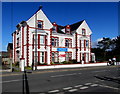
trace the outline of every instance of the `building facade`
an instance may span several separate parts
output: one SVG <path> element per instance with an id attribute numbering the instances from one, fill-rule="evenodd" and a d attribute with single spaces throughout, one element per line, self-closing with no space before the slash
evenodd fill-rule
<path id="1" fill-rule="evenodd" d="M 23 21 L 16 26 L 17 27 L 16 31 L 12 34 L 13 38 L 13 62 L 24 62 L 25 66 L 30 66 L 33 64 L 37 63 L 41 64 L 45 64 L 49 65 L 53 62 L 61 62 L 65 61 L 76 60 L 79 64 L 79 62 L 83 62 L 85 64 L 90 62 L 92 57 L 91 50 L 91 36 L 92 32 L 89 27 L 85 20 L 80 21 L 76 23 L 70 25 L 62 26 L 58 25 L 56 22 L 52 23 L 49 20 L 42 10 L 40 9 L 29 19 L 27 21 Z"/>

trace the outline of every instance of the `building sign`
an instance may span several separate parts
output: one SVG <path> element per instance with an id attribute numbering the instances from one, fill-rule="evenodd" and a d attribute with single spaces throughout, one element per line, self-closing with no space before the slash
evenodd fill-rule
<path id="1" fill-rule="evenodd" d="M 60 54 L 59 57 L 66 57 L 66 54 Z"/>
<path id="2" fill-rule="evenodd" d="M 66 52 L 68 52 L 68 48 L 57 48 L 57 51 Z"/>

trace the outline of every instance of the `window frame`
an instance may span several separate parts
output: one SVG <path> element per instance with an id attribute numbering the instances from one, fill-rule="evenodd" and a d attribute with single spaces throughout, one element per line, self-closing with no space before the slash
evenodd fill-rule
<path id="1" fill-rule="evenodd" d="M 41 20 L 37 20 L 37 28 L 42 29 L 43 29 L 43 21 Z M 39 23 L 41 23 L 41 27 L 39 27 Z"/>
<path id="2" fill-rule="evenodd" d="M 72 48 L 72 39 L 70 38 L 65 38 L 65 47 L 70 48 Z M 66 39 L 68 42 L 66 44 Z"/>

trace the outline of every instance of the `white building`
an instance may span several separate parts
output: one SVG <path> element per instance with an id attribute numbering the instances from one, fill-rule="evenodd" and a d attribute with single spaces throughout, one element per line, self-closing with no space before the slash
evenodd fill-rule
<path id="1" fill-rule="evenodd" d="M 47 63 L 45 64 L 49 65 L 53 62 L 59 62 L 73 60 L 77 60 L 78 63 L 82 61 L 85 64 L 90 62 L 92 57 L 91 52 L 91 36 L 92 32 L 89 27 L 85 20 L 69 25 L 63 26 L 58 25 L 54 22 L 55 23 L 51 23 L 42 10 L 40 9 L 28 20 L 27 21 L 23 21 L 16 26 L 17 28 L 17 30 L 12 34 L 13 36 L 13 61 L 14 63 L 18 61 L 19 63 L 24 62 L 25 64 L 25 66 L 31 66 L 32 64 L 33 63 L 38 62 L 42 64 L 43 63 Z"/>

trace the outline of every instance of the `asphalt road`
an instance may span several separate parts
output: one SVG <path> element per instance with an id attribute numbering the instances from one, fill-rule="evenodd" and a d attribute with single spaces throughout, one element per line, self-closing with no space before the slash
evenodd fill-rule
<path id="1" fill-rule="evenodd" d="M 71 93 L 74 94 L 79 93 L 81 94 L 87 92 L 87 93 L 91 93 L 91 92 L 96 94 L 96 92 L 102 93 L 105 92 L 109 92 L 109 94 L 119 94 L 120 81 L 120 77 L 119 72 L 120 68 L 117 66 L 107 66 L 103 67 L 97 67 L 81 68 L 63 69 L 44 70 L 40 70 L 35 72 L 29 73 L 25 73 L 27 74 L 23 76 L 23 74 L 22 73 L 15 75 L 3 75 L 2 80 L 4 81 L 0 82 L 1 84 L 2 82 L 2 90 L 3 94 L 7 94 L 5 92 L 13 92 L 10 94 L 16 94 L 19 92 L 21 92 L 21 94 L 24 94 L 23 92 L 24 91 L 29 93 L 24 93 L 27 94 L 31 94 L 33 93 L 30 92 L 35 92 L 32 94 L 51 94 L 55 93 L 56 94 L 67 94 Z M 104 93 L 106 94 L 108 93 Z"/>

